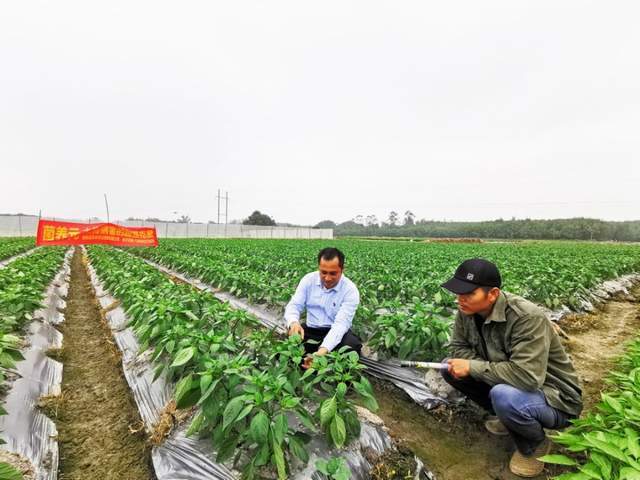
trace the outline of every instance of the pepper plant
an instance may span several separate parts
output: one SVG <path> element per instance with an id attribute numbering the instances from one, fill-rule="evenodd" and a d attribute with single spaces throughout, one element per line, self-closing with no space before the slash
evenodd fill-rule
<path id="1" fill-rule="evenodd" d="M 360 373 L 365 367 L 359 361 L 358 353 L 351 351 L 346 347 L 315 358 L 311 366 L 301 378 L 307 382 L 304 388 L 309 392 L 316 384 L 324 394 L 325 398 L 320 404 L 315 413 L 315 417 L 325 434 L 329 443 L 341 448 L 350 440 L 359 436 L 360 432 L 360 423 L 351 396 L 347 395 L 350 389 L 355 391 L 364 405 L 372 411 L 376 411 L 378 407 L 370 382 Z"/>
<path id="2" fill-rule="evenodd" d="M 438 360 L 444 357 L 446 353 L 446 346 L 450 338 L 451 325 L 452 321 L 443 307 L 417 302 L 403 306 L 395 302 L 389 302 L 385 305 L 385 313 L 377 317 L 376 325 L 368 343 L 371 348 L 384 356 L 391 356 L 405 359 Z"/>
<path id="3" fill-rule="evenodd" d="M 320 459 L 316 461 L 315 466 L 318 472 L 323 474 L 332 480 L 349 480 L 351 477 L 351 471 L 343 457 L 332 457 L 329 459 Z"/>
<path id="4" fill-rule="evenodd" d="M 610 376 L 612 391 L 602 394 L 602 400 L 597 406 L 596 410 L 581 419 L 574 421 L 572 427 L 552 437 L 554 441 L 563 446 L 570 452 L 582 455 L 575 458 L 560 454 L 548 455 L 541 458 L 545 462 L 573 467 L 576 471 L 563 474 L 555 478 L 563 480 L 581 480 L 601 478 L 615 480 L 632 480 L 640 478 L 640 339 L 630 344 L 620 363 L 620 369 Z"/>
<path id="5" fill-rule="evenodd" d="M 319 415 L 310 414 L 328 399 L 335 397 L 336 411 L 329 423 L 327 438 L 338 447 L 347 442 L 347 431 L 341 436 L 340 421 L 345 418 L 353 437 L 359 430 L 359 422 L 349 392 L 362 396 L 371 408 L 376 407 L 369 383 L 362 375 L 356 353 L 336 352 L 318 358 L 317 369 L 304 372 L 300 366 L 305 352 L 299 336 L 282 339 L 272 331 L 262 328 L 254 317 L 220 302 L 209 293 L 196 290 L 188 285 L 174 283 L 157 269 L 122 251 L 111 248 L 93 246 L 88 249 L 92 263 L 107 288 L 120 299 L 141 342 L 141 347 L 153 350 L 152 360 L 156 365 L 156 374 L 177 381 L 175 393 L 176 406 L 180 409 L 197 407 L 197 412 L 189 426 L 188 434 L 211 437 L 219 462 L 230 462 L 242 468 L 244 478 L 255 478 L 263 468 L 272 468 L 280 479 L 287 478 L 295 461 L 305 463 L 310 459 L 305 446 L 310 434 L 321 429 L 327 431 Z M 331 435 L 331 423 L 338 434 Z M 337 391 L 328 394 L 332 384 Z M 313 371 L 319 375 L 310 380 Z"/>

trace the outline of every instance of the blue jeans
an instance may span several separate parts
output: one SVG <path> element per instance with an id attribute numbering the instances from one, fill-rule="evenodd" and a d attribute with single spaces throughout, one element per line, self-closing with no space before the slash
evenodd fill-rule
<path id="1" fill-rule="evenodd" d="M 445 381 L 491 413 L 496 415 L 508 430 L 516 445 L 519 452 L 526 456 L 531 456 L 535 450 L 545 439 L 544 428 L 551 429 L 559 429 L 567 427 L 570 419 L 575 417 L 548 404 L 542 390 L 530 391 L 520 390 L 508 384 L 498 384 L 493 387 L 483 382 L 468 377 L 461 379 L 457 379 L 444 369 L 441 373 Z"/>

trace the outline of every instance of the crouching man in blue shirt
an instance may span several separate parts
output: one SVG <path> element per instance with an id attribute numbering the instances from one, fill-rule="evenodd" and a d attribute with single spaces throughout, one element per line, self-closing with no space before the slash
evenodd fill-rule
<path id="1" fill-rule="evenodd" d="M 351 331 L 352 321 L 360 301 L 359 292 L 354 283 L 343 275 L 345 256 L 338 248 L 325 248 L 318 253 L 318 271 L 311 272 L 303 277 L 285 310 L 284 316 L 289 336 L 297 334 L 303 338 L 307 356 L 302 367 L 307 368 L 312 364 L 312 354 L 324 355 L 333 350 L 348 346 L 360 355 L 362 344 L 361 339 Z M 301 323 L 300 316 L 306 308 L 306 324 Z M 310 340 L 316 341 L 310 344 Z"/>

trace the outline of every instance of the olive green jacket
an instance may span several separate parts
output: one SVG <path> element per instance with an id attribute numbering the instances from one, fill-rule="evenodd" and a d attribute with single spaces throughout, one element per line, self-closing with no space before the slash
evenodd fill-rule
<path id="1" fill-rule="evenodd" d="M 451 358 L 470 359 L 470 374 L 472 378 L 493 385 L 505 383 L 526 391 L 542 390 L 549 404 L 553 407 L 573 415 L 579 415 L 582 409 L 582 398 L 580 384 L 573 366 L 550 322 L 540 307 L 525 299 L 502 291 L 491 313 L 481 326 L 486 345 L 486 352 L 472 315 L 466 315 L 459 311 L 456 317 L 450 348 Z"/>

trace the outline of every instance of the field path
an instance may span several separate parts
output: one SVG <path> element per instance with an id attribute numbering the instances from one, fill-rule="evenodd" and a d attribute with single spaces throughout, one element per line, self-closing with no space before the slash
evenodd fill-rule
<path id="1" fill-rule="evenodd" d="M 626 299 L 619 298 L 607 302 L 601 311 L 591 314 L 569 316 L 562 320 L 561 325 L 565 332 L 569 334 L 570 339 L 565 342 L 565 346 L 570 354 L 583 383 L 583 396 L 585 404 L 585 410 L 590 410 L 600 399 L 600 394 L 606 387 L 606 374 L 611 371 L 617 358 L 624 352 L 626 343 L 640 335 L 640 286 L 632 291 L 630 298 Z"/>
<path id="2" fill-rule="evenodd" d="M 61 397 L 47 406 L 58 428 L 60 452 L 59 480 L 115 479 L 146 480 L 153 478 L 150 467 L 150 450 L 145 440 L 142 424 L 121 369 L 120 359 L 109 329 L 103 321 L 88 275 L 81 251 L 77 248 L 72 259 L 70 288 L 62 331 L 64 337 L 62 351 L 56 356 L 64 365 Z"/>

